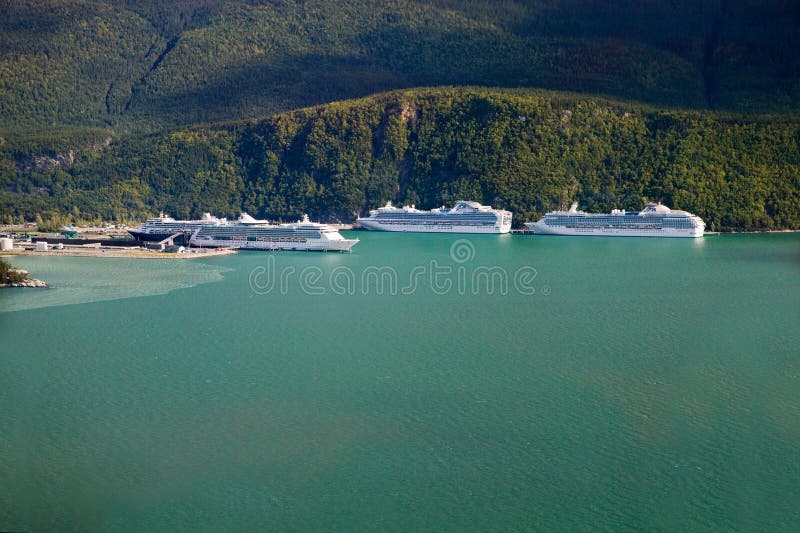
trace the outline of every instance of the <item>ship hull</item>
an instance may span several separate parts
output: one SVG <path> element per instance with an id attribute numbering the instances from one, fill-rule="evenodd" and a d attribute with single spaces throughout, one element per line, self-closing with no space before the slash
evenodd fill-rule
<path id="1" fill-rule="evenodd" d="M 510 225 L 478 227 L 472 226 L 463 226 L 456 223 L 452 224 L 439 224 L 435 225 L 423 224 L 386 224 L 370 219 L 361 218 L 356 221 L 365 229 L 375 231 L 400 232 L 429 233 L 456 233 L 479 234 L 501 234 L 510 232 Z"/>
<path id="2" fill-rule="evenodd" d="M 534 234 L 541 235 L 584 236 L 632 237 L 655 237 L 678 238 L 697 238 L 703 236 L 703 228 L 698 228 L 691 229 L 659 228 L 645 229 L 610 227 L 583 227 L 571 228 L 559 226 L 552 226 L 539 222 L 525 224 Z"/>
<path id="3" fill-rule="evenodd" d="M 300 251 L 343 252 L 351 251 L 352 247 L 360 240 L 356 239 L 329 240 L 315 239 L 309 239 L 304 242 L 255 241 L 239 240 L 226 240 L 205 237 L 191 239 L 190 244 L 197 247 L 230 248 L 234 248 L 240 250 L 256 250 L 275 251 L 279 250 Z"/>

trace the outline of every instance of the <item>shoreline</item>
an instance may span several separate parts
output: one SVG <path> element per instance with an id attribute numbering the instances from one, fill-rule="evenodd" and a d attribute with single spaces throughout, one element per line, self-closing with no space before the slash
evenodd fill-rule
<path id="1" fill-rule="evenodd" d="M 9 274 L 14 274 L 23 278 L 18 281 L 12 281 L 0 283 L 0 288 L 9 288 L 13 287 L 22 288 L 50 288 L 49 284 L 39 279 L 30 277 L 27 270 L 15 268 L 10 268 Z"/>
<path id="2" fill-rule="evenodd" d="M 193 259 L 232 255 L 239 253 L 238 249 L 224 248 L 194 248 L 186 247 L 182 252 L 168 252 L 152 250 L 140 247 L 118 246 L 102 246 L 89 244 L 83 245 L 76 244 L 66 245 L 62 249 L 52 248 L 45 250 L 37 250 L 28 243 L 21 247 L 17 246 L 9 250 L 0 250 L 0 257 L 31 256 L 43 256 L 54 257 L 58 256 L 73 257 L 124 258 L 147 259 Z M 703 237 L 731 235 L 780 234 L 793 234 L 800 233 L 800 230 L 790 229 L 780 230 L 704 232 Z M 513 230 L 509 233 L 513 235 L 536 236 L 529 230 Z"/>
<path id="3" fill-rule="evenodd" d="M 800 229 L 782 229 L 780 230 L 769 230 L 747 231 L 735 231 L 713 232 L 705 232 L 705 234 L 721 235 L 748 234 L 765 234 L 788 233 L 800 233 Z"/>
<path id="4" fill-rule="evenodd" d="M 192 259 L 231 255 L 238 253 L 235 249 L 188 249 L 180 253 L 174 253 L 155 251 L 138 248 L 126 248 L 66 247 L 58 251 L 58 249 L 42 251 L 23 249 L 4 250 L 0 252 L 0 256 L 10 257 L 17 256 L 47 256 L 52 257 L 57 256 L 78 257 L 157 259 Z"/>
<path id="5" fill-rule="evenodd" d="M 20 282 L 14 283 L 0 284 L 0 288 L 50 288 L 51 286 L 47 283 L 41 280 L 34 278 L 28 278 Z"/>

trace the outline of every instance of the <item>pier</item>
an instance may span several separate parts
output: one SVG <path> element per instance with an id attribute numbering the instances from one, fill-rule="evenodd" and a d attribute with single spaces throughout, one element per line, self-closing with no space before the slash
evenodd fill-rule
<path id="1" fill-rule="evenodd" d="M 41 244 L 48 241 L 38 240 L 40 244 L 37 246 L 36 242 L 17 242 L 11 250 L 1 250 L 0 255 L 13 256 L 62 256 L 85 257 L 126 258 L 161 259 L 193 259 L 235 254 L 236 250 L 225 248 L 187 248 L 179 247 L 180 251 L 160 251 L 143 248 L 135 244 L 137 241 L 128 241 L 133 245 L 125 246 L 117 244 L 110 246 L 105 246 L 96 242 L 78 244 L 73 239 L 71 244 L 55 243 L 56 247 L 50 247 L 49 242 L 46 250 Z"/>

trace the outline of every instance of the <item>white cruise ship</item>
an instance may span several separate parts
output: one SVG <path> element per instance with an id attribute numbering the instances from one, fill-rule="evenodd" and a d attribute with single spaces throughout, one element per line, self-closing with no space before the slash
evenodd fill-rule
<path id="1" fill-rule="evenodd" d="M 295 223 L 281 224 L 271 224 L 267 221 L 255 219 L 243 212 L 235 222 L 224 224 L 202 226 L 195 231 L 189 242 L 192 246 L 203 247 L 219 247 L 243 249 L 266 250 L 336 251 L 349 251 L 357 243 L 359 239 L 346 239 L 334 228 L 328 225 L 311 222 L 305 214 L 303 219 Z"/>
<path id="2" fill-rule="evenodd" d="M 196 220 L 177 220 L 162 213 L 157 217 L 149 219 L 139 227 L 127 231 L 136 239 L 142 241 L 161 241 L 177 233 L 181 233 L 189 235 L 201 227 L 208 226 L 214 226 L 228 223 L 225 218 L 218 218 L 213 216 L 209 213 L 204 213 L 202 219 Z M 180 236 L 174 240 L 177 242 L 185 243 L 183 238 Z"/>
<path id="3" fill-rule="evenodd" d="M 512 213 L 504 210 L 499 210 L 470 201 L 458 201 L 452 209 L 440 208 L 427 211 L 416 209 L 413 205 L 400 208 L 392 206 L 390 201 L 386 206 L 370 211 L 370 216 L 357 219 L 358 224 L 369 230 L 401 232 L 475 233 L 508 233 L 511 227 Z"/>
<path id="4" fill-rule="evenodd" d="M 575 202 L 568 211 L 554 211 L 546 213 L 544 217 L 538 221 L 524 224 L 535 234 L 575 236 L 579 235 L 657 237 L 703 237 L 705 225 L 700 217 L 684 211 L 671 209 L 661 204 L 647 203 L 641 212 L 628 212 L 616 209 L 609 214 L 595 214 L 579 211 Z"/>

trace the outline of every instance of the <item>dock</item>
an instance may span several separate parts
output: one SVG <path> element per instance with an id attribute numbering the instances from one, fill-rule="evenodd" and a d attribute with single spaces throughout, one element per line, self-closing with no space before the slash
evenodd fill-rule
<path id="1" fill-rule="evenodd" d="M 126 258 L 159 259 L 194 259 L 237 254 L 236 250 L 225 248 L 221 249 L 205 248 L 186 248 L 179 252 L 168 252 L 151 250 L 139 247 L 128 247 L 118 246 L 108 247 L 97 244 L 79 245 L 62 245 L 63 248 L 49 248 L 45 250 L 37 250 L 35 244 L 15 245 L 11 250 L 0 250 L 0 255 L 9 256 L 58 256 L 81 257 Z"/>

